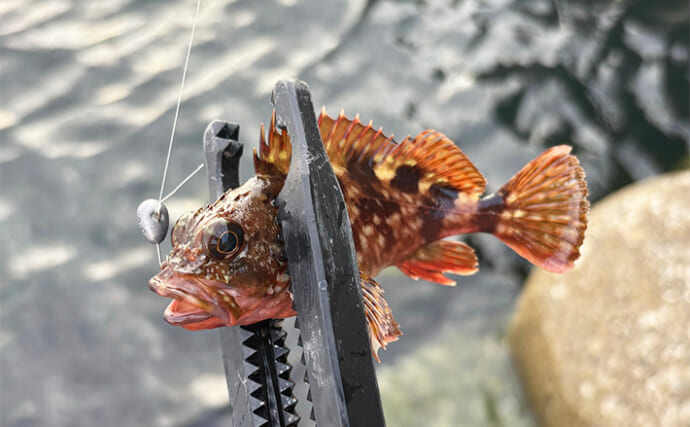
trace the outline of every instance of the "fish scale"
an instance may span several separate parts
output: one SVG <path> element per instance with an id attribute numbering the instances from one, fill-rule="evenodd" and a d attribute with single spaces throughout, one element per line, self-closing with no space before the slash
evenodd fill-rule
<path id="1" fill-rule="evenodd" d="M 393 265 L 409 276 L 447 285 L 456 283 L 445 274 L 470 275 L 477 271 L 478 261 L 473 248 L 457 242 L 442 243 L 443 238 L 477 232 L 492 233 L 519 254 L 540 267 L 556 272 L 566 271 L 573 266 L 584 238 L 589 204 L 583 170 L 567 145 L 552 147 L 530 162 L 494 194 L 483 196 L 486 180 L 459 147 L 442 133 L 429 129 L 399 142 L 358 118 L 348 119 L 343 112 L 332 118 L 323 110 L 318 119 L 318 128 L 326 154 L 343 195 L 355 246 L 363 294 L 369 296 L 366 306 L 373 356 L 378 359 L 377 350 L 398 339 L 401 333 L 380 287 L 373 277 L 386 267 Z M 274 203 L 290 171 L 292 151 L 289 133 L 280 125 L 275 111 L 266 130 L 262 125 L 258 149 L 253 150 L 256 176 L 238 188 L 227 192 L 212 205 L 175 225 L 183 230 L 160 274 L 150 280 L 151 288 L 161 295 L 176 298 L 184 291 L 188 304 L 171 304 L 166 320 L 191 330 L 253 323 L 264 319 L 294 316 L 283 243 L 279 237 L 278 211 Z M 219 241 L 219 231 L 228 227 L 241 229 L 245 239 L 224 256 L 208 256 L 192 275 L 185 266 L 200 254 L 210 253 L 209 237 Z M 229 305 L 218 298 L 207 298 L 209 294 L 231 298 Z"/>
<path id="2" fill-rule="evenodd" d="M 371 353 L 378 361 L 378 349 L 397 339 L 401 333 L 379 285 L 372 277 L 382 268 L 393 264 L 409 276 L 452 286 L 456 283 L 444 274 L 470 275 L 477 271 L 477 256 L 469 246 L 443 237 L 473 232 L 489 232 L 536 265 L 558 273 L 571 268 L 578 257 L 587 223 L 587 188 L 582 169 L 568 146 L 554 146 L 526 165 L 497 192 L 481 198 L 486 181 L 460 149 L 444 135 L 430 129 L 397 142 L 369 124 L 347 119 L 342 112 L 335 120 L 323 112 L 316 123 L 309 123 L 313 109 L 305 87 L 280 81 L 276 91 L 299 89 L 277 106 L 283 112 L 273 116 L 266 136 L 263 129 L 254 160 L 257 176 L 231 191 L 214 193 L 218 201 L 180 219 L 173 230 L 173 251 L 149 285 L 157 294 L 175 299 L 164 312 L 167 321 L 191 330 L 240 325 L 221 329 L 226 373 L 238 372 L 240 382 L 227 375 L 229 391 L 241 408 L 247 404 L 251 413 L 237 415 L 243 419 L 252 419 L 254 425 L 287 425 L 298 422 L 283 330 L 278 319 L 298 315 L 308 324 L 302 355 L 314 380 L 306 398 L 316 397 L 310 418 L 334 421 L 343 413 L 364 423 L 368 413 L 380 417 L 380 403 L 370 400 L 375 381 L 364 394 L 361 386 L 375 376 L 362 340 L 367 327 Z M 355 267 L 352 245 L 359 261 L 359 285 L 351 274 Z M 240 343 L 243 359 L 231 354 L 230 342 Z M 292 138 L 296 138 L 298 160 L 292 165 Z M 322 247 L 333 245 L 334 235 L 341 246 L 336 250 L 322 252 Z M 218 170 L 218 158 L 207 165 L 209 172 Z M 349 349 L 347 364 L 341 359 L 343 346 Z M 340 388 L 332 389 L 332 378 L 341 378 Z M 333 301 L 346 302 L 348 310 L 333 305 Z M 211 182 L 212 195 L 222 184 Z M 320 187 L 309 181 L 326 182 Z"/>

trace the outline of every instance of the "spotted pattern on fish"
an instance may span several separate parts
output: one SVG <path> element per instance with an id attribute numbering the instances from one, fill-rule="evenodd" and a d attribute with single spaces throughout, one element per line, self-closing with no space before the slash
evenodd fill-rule
<path id="1" fill-rule="evenodd" d="M 359 118 L 349 119 L 342 113 L 333 119 L 322 111 L 318 123 L 325 149 L 345 200 L 356 250 L 366 314 L 374 357 L 378 349 L 397 339 L 401 332 L 383 295 L 383 290 L 372 278 L 385 267 L 394 265 L 409 276 L 448 285 L 456 283 L 445 274 L 469 275 L 477 271 L 478 263 L 474 250 L 463 243 L 445 238 L 465 233 L 480 232 L 492 233 L 528 260 L 551 271 L 562 272 L 572 267 L 584 237 L 588 204 L 584 172 L 567 146 L 554 146 L 529 163 L 496 193 L 480 199 L 485 189 L 485 179 L 460 149 L 444 135 L 431 129 L 398 142 Z M 276 198 L 282 187 L 290 165 L 291 149 L 288 134 L 275 126 L 275 113 L 267 130 L 262 125 L 259 146 L 253 153 L 256 176 L 238 188 L 227 192 L 216 202 L 182 217 L 173 229 L 173 248 L 169 258 L 148 285 L 158 294 L 174 299 L 166 311 L 165 318 L 170 323 L 194 330 L 239 324 L 249 324 L 269 318 L 282 318 L 294 315 L 285 251 L 277 218 Z"/>

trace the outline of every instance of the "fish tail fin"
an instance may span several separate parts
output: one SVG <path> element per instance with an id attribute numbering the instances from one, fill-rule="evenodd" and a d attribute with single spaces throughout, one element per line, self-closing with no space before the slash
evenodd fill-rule
<path id="1" fill-rule="evenodd" d="M 495 195 L 487 197 L 480 202 L 480 209 L 493 214 L 488 216 L 496 219 L 490 222 L 494 230 L 489 230 L 512 249 L 534 264 L 552 272 L 563 272 L 571 268 L 580 254 L 579 249 L 583 241 L 589 207 L 587 186 L 584 178 L 585 174 L 576 157 L 570 154 L 571 147 L 564 145 L 551 147 L 529 163 L 509 180 Z"/>

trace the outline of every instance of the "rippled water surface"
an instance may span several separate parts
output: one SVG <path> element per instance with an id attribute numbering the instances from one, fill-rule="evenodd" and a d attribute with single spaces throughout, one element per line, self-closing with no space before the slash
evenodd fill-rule
<path id="1" fill-rule="evenodd" d="M 148 291 L 147 280 L 156 270 L 155 253 L 136 229 L 135 210 L 139 202 L 158 193 L 194 9 L 194 1 L 127 1 L 89 2 L 4 0 L 0 5 L 0 230 L 2 238 L 0 265 L 0 422 L 2 426 L 183 425 L 227 425 L 226 394 L 216 331 L 192 333 L 166 325 L 160 315 L 168 302 Z M 172 188 L 202 161 L 201 134 L 209 121 L 218 118 L 241 123 L 241 138 L 251 146 L 258 140 L 259 123 L 270 118 L 269 94 L 277 79 L 297 77 L 309 82 L 315 102 L 335 114 L 342 108 L 400 136 L 434 127 L 455 141 L 486 176 L 489 191 L 495 190 L 525 163 L 551 144 L 572 143 L 586 171 L 593 200 L 630 182 L 666 171 L 688 167 L 689 126 L 688 51 L 688 1 L 473 0 L 443 1 L 203 1 L 190 64 L 167 188 Z M 408 280 L 395 271 L 385 272 L 380 279 L 405 334 L 384 353 L 380 379 L 390 425 L 418 425 L 422 421 L 465 420 L 467 425 L 529 425 L 501 336 L 528 265 L 489 236 L 472 236 L 469 242 L 479 250 L 481 272 L 452 289 Z M 173 219 L 206 201 L 207 182 L 199 175 L 168 203 Z M 457 389 L 438 383 L 438 396 L 428 375 L 457 376 Z M 413 418 L 400 416 L 408 395 L 420 399 Z M 442 369 L 418 370 L 415 360 L 432 363 L 439 354 Z M 253 174 L 249 155 L 242 162 L 244 178 Z M 410 393 L 417 385 L 428 394 Z"/>

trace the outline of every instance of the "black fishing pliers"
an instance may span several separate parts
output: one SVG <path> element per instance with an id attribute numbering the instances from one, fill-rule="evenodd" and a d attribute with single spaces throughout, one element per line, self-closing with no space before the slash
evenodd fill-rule
<path id="1" fill-rule="evenodd" d="M 384 418 L 372 359 L 351 229 L 343 196 L 324 149 L 308 86 L 302 81 L 279 81 L 273 90 L 272 101 L 275 107 L 277 127 L 287 131 L 292 145 L 292 160 L 284 187 L 278 197 L 280 223 L 287 256 L 298 329 L 283 330 L 283 320 L 267 320 L 248 326 L 225 327 L 220 329 L 224 365 L 234 425 L 239 427 L 270 426 L 297 426 L 302 424 L 295 409 L 298 402 L 294 395 L 295 379 L 291 378 L 292 366 L 287 362 L 290 350 L 286 344 L 288 334 L 299 334 L 298 342 L 302 349 L 302 362 L 306 367 L 305 383 L 309 388 L 308 398 L 312 404 L 311 418 L 320 426 L 385 426 Z M 211 200 L 215 201 L 224 191 L 239 186 L 238 165 L 243 150 L 239 138 L 239 125 L 214 120 L 206 129 L 204 142 Z"/>

